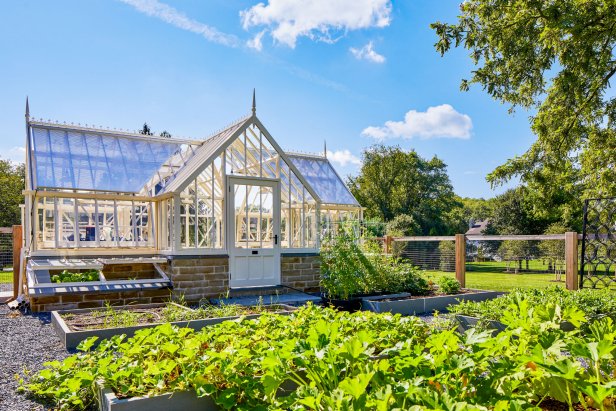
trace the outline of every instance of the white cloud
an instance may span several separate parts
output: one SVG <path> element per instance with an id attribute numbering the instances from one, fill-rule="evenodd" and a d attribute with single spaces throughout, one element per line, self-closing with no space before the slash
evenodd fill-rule
<path id="1" fill-rule="evenodd" d="M 138 11 L 149 16 L 157 18 L 165 22 L 181 29 L 201 35 L 206 39 L 213 42 L 224 45 L 234 47 L 239 46 L 239 41 L 236 36 L 220 32 L 215 28 L 192 19 L 170 6 L 157 0 L 119 0 L 133 7 Z"/>
<path id="2" fill-rule="evenodd" d="M 269 26 L 272 36 L 275 40 L 294 49 L 298 37 L 304 36 L 314 40 L 329 42 L 335 42 L 339 36 L 348 31 L 375 27 L 380 28 L 388 26 L 391 20 L 391 0 L 386 0 L 284 0 L 268 0 L 267 4 L 261 3 L 239 13 L 245 30 L 255 26 Z"/>
<path id="3" fill-rule="evenodd" d="M 387 121 L 384 126 L 376 127 L 372 126 L 365 128 L 361 134 L 379 140 L 384 140 L 388 138 L 400 138 L 410 139 L 414 137 L 418 137 L 422 139 L 439 138 L 453 138 L 466 139 L 470 138 L 473 125 L 471 119 L 468 115 L 459 113 L 450 104 L 445 104 L 433 107 L 429 107 L 426 112 L 419 112 L 415 110 L 411 110 L 407 112 L 403 121 Z"/>
<path id="4" fill-rule="evenodd" d="M 351 153 L 347 148 L 343 150 L 331 151 L 327 150 L 327 158 L 332 162 L 344 167 L 349 164 L 357 166 L 361 165 L 361 160 L 356 156 Z"/>
<path id="5" fill-rule="evenodd" d="M 258 51 L 261 51 L 263 46 L 262 43 L 262 38 L 266 31 L 264 30 L 255 35 L 252 39 L 251 39 L 246 42 L 247 46 L 254 49 Z"/>
<path id="6" fill-rule="evenodd" d="M 386 59 L 383 55 L 377 53 L 373 48 L 373 42 L 371 41 L 360 49 L 354 48 L 352 47 L 349 49 L 354 56 L 359 60 L 365 60 L 376 63 L 384 63 Z"/>
<path id="7" fill-rule="evenodd" d="M 2 157 L 11 161 L 15 163 L 24 163 L 25 161 L 26 152 L 25 147 L 20 146 L 16 146 L 6 151 L 2 154 Z"/>

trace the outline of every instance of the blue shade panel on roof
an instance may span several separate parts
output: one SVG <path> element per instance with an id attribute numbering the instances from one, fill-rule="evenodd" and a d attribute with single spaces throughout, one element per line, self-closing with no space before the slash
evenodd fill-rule
<path id="1" fill-rule="evenodd" d="M 117 135 L 98 134 L 87 131 L 54 129 L 32 126 L 32 147 L 37 187 L 107 191 L 114 192 L 139 192 L 148 179 L 152 177 L 166 160 L 180 148 L 180 144 L 169 142 L 150 141 Z"/>
<path id="2" fill-rule="evenodd" d="M 324 158 L 309 157 L 289 155 L 291 161 L 314 190 L 323 203 L 349 205 L 360 206 L 344 183 L 337 174 L 328 160 Z"/>

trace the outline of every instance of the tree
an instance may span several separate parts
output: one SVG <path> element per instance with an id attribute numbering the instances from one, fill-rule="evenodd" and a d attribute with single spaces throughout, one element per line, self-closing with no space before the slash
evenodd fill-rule
<path id="1" fill-rule="evenodd" d="M 539 247 L 543 257 L 547 258 L 548 262 L 548 271 L 554 271 L 556 277 L 555 281 L 561 281 L 562 269 L 565 264 L 565 242 L 562 240 L 545 240 L 540 242 Z M 545 234 L 563 234 L 569 230 L 568 227 L 558 222 L 552 224 L 545 229 Z"/>
<path id="2" fill-rule="evenodd" d="M 469 228 L 469 224 L 471 221 L 482 221 L 490 218 L 492 211 L 492 204 L 491 200 L 486 200 L 482 198 L 477 199 L 473 198 L 464 198 L 457 196 L 455 198 L 457 205 L 447 212 L 444 217 L 447 222 L 448 230 L 447 235 L 453 235 L 466 232 Z"/>
<path id="3" fill-rule="evenodd" d="M 514 261 L 517 262 L 517 268 L 515 268 L 515 273 L 522 269 L 522 261 L 526 260 L 526 269 L 529 270 L 529 260 L 535 256 L 537 252 L 537 247 L 536 242 L 532 241 L 514 240 L 504 240 L 498 249 L 498 253 L 502 256 L 500 257 L 507 262 L 507 272 L 510 269 L 509 264 Z"/>
<path id="4" fill-rule="evenodd" d="M 419 235 L 421 229 L 412 216 L 405 214 L 399 214 L 387 223 L 386 228 L 387 235 L 396 236 L 412 236 Z"/>
<path id="5" fill-rule="evenodd" d="M 147 123 L 144 123 L 141 129 L 139 130 L 139 134 L 147 135 L 149 136 L 153 135 L 150 128 Z"/>
<path id="6" fill-rule="evenodd" d="M 365 216 L 369 218 L 379 218 L 386 222 L 401 214 L 409 214 L 421 228 L 421 234 L 444 234 L 449 230 L 444 215 L 457 205 L 450 180 L 446 172 L 446 164 L 435 156 L 429 160 L 423 159 L 413 150 L 405 151 L 398 147 L 387 147 L 380 144 L 366 149 L 363 153 L 363 162 L 359 175 L 355 177 L 349 177 L 348 184 L 351 191 L 362 206 L 366 207 Z"/>
<path id="7" fill-rule="evenodd" d="M 168 131 L 164 130 L 160 133 L 160 137 L 171 138 L 172 136 Z"/>
<path id="8" fill-rule="evenodd" d="M 421 229 L 412 216 L 405 214 L 399 214 L 387 223 L 386 228 L 387 235 L 398 237 L 420 235 Z M 406 246 L 406 243 L 402 242 L 394 242 L 392 246 L 392 254 L 400 257 Z"/>
<path id="9" fill-rule="evenodd" d="M 2 195 L 0 195 L 0 227 L 8 227 L 21 224 L 21 217 L 20 204 L 24 204 L 24 198 L 22 192 L 25 187 L 25 168 L 24 164 L 15 164 L 8 160 L 0 159 L 0 187 L 2 187 Z"/>
<path id="10" fill-rule="evenodd" d="M 488 228 L 487 233 L 492 234 L 542 234 L 551 222 L 534 214 L 533 203 L 528 200 L 528 191 L 525 187 L 521 186 L 510 190 L 492 199 L 492 211 Z"/>
<path id="11" fill-rule="evenodd" d="M 573 199 L 580 191 L 589 196 L 616 196 L 616 96 L 609 92 L 610 80 L 616 73 L 616 60 L 613 53 L 616 42 L 616 5 L 615 1 L 585 0 L 534 1 L 468 0 L 461 4 L 461 14 L 455 24 L 437 22 L 431 25 L 438 37 L 435 47 L 442 55 L 454 47 L 462 46 L 470 51 L 470 56 L 476 67 L 470 78 L 462 80 L 461 89 L 468 90 L 470 85 L 478 84 L 494 98 L 511 106 L 511 111 L 522 108 L 537 112 L 531 118 L 531 126 L 538 139 L 523 155 L 509 160 L 487 176 L 492 185 L 503 183 L 514 176 L 519 176 L 524 183 L 530 183 L 550 202 L 564 192 Z"/>

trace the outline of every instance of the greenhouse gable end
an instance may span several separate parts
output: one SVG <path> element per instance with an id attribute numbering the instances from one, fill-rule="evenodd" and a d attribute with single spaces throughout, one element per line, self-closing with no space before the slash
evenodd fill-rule
<path id="1" fill-rule="evenodd" d="M 325 156 L 284 152 L 257 117 L 254 112 L 205 140 L 193 140 L 159 137 L 33 120 L 26 112 L 27 135 L 26 182 L 24 215 L 25 258 L 24 263 L 28 293 L 34 309 L 77 308 L 98 306 L 109 300 L 156 302 L 169 297 L 169 291 L 190 301 L 219 296 L 231 290 L 246 291 L 288 286 L 305 291 L 319 290 L 319 239 L 339 221 L 361 219 L 361 207 Z M 62 272 L 84 273 L 89 270 L 98 271 L 98 281 L 56 282 Z"/>

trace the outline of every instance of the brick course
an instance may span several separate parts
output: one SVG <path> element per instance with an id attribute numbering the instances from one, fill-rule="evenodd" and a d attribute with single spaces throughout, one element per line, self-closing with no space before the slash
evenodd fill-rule
<path id="1" fill-rule="evenodd" d="M 204 298 L 218 298 L 226 295 L 228 290 L 229 268 L 229 262 L 228 257 L 210 257 L 205 256 L 199 257 L 173 259 L 167 271 L 168 276 L 172 281 L 174 298 L 178 298 L 182 297 L 186 302 L 197 302 Z"/>
<path id="2" fill-rule="evenodd" d="M 33 312 L 74 309 L 103 307 L 107 304 L 116 305 L 144 304 L 166 302 L 171 298 L 171 290 L 165 289 L 159 290 L 147 290 L 124 292 L 96 293 L 68 294 L 40 297 L 30 297 L 30 306 Z"/>
<path id="3" fill-rule="evenodd" d="M 88 308 L 101 307 L 107 303 L 118 305 L 165 302 L 172 298 L 176 299 L 181 298 L 190 303 L 195 303 L 204 298 L 216 298 L 225 297 L 229 291 L 229 259 L 225 256 L 200 256 L 198 257 L 172 259 L 169 264 L 161 264 L 161 268 L 166 272 L 173 284 L 173 290 L 157 290 L 97 293 L 69 294 L 58 296 L 31 298 L 30 302 L 33 311 L 49 311 L 59 309 Z M 281 284 L 308 292 L 320 291 L 320 259 L 319 255 L 294 256 L 281 255 Z M 157 276 L 151 264 L 119 264 L 106 266 L 103 272 L 107 279 L 134 278 L 152 278 Z M 270 290 L 248 290 L 239 294 L 263 295 L 272 294 Z M 276 292 L 292 292 L 288 288 Z M 232 295 L 240 295 L 235 291 Z"/>
<path id="4" fill-rule="evenodd" d="M 320 290 L 320 257 L 316 255 L 287 257 L 283 255 L 281 259 L 281 276 L 283 285 L 285 285 L 308 292 L 316 292 Z"/>

